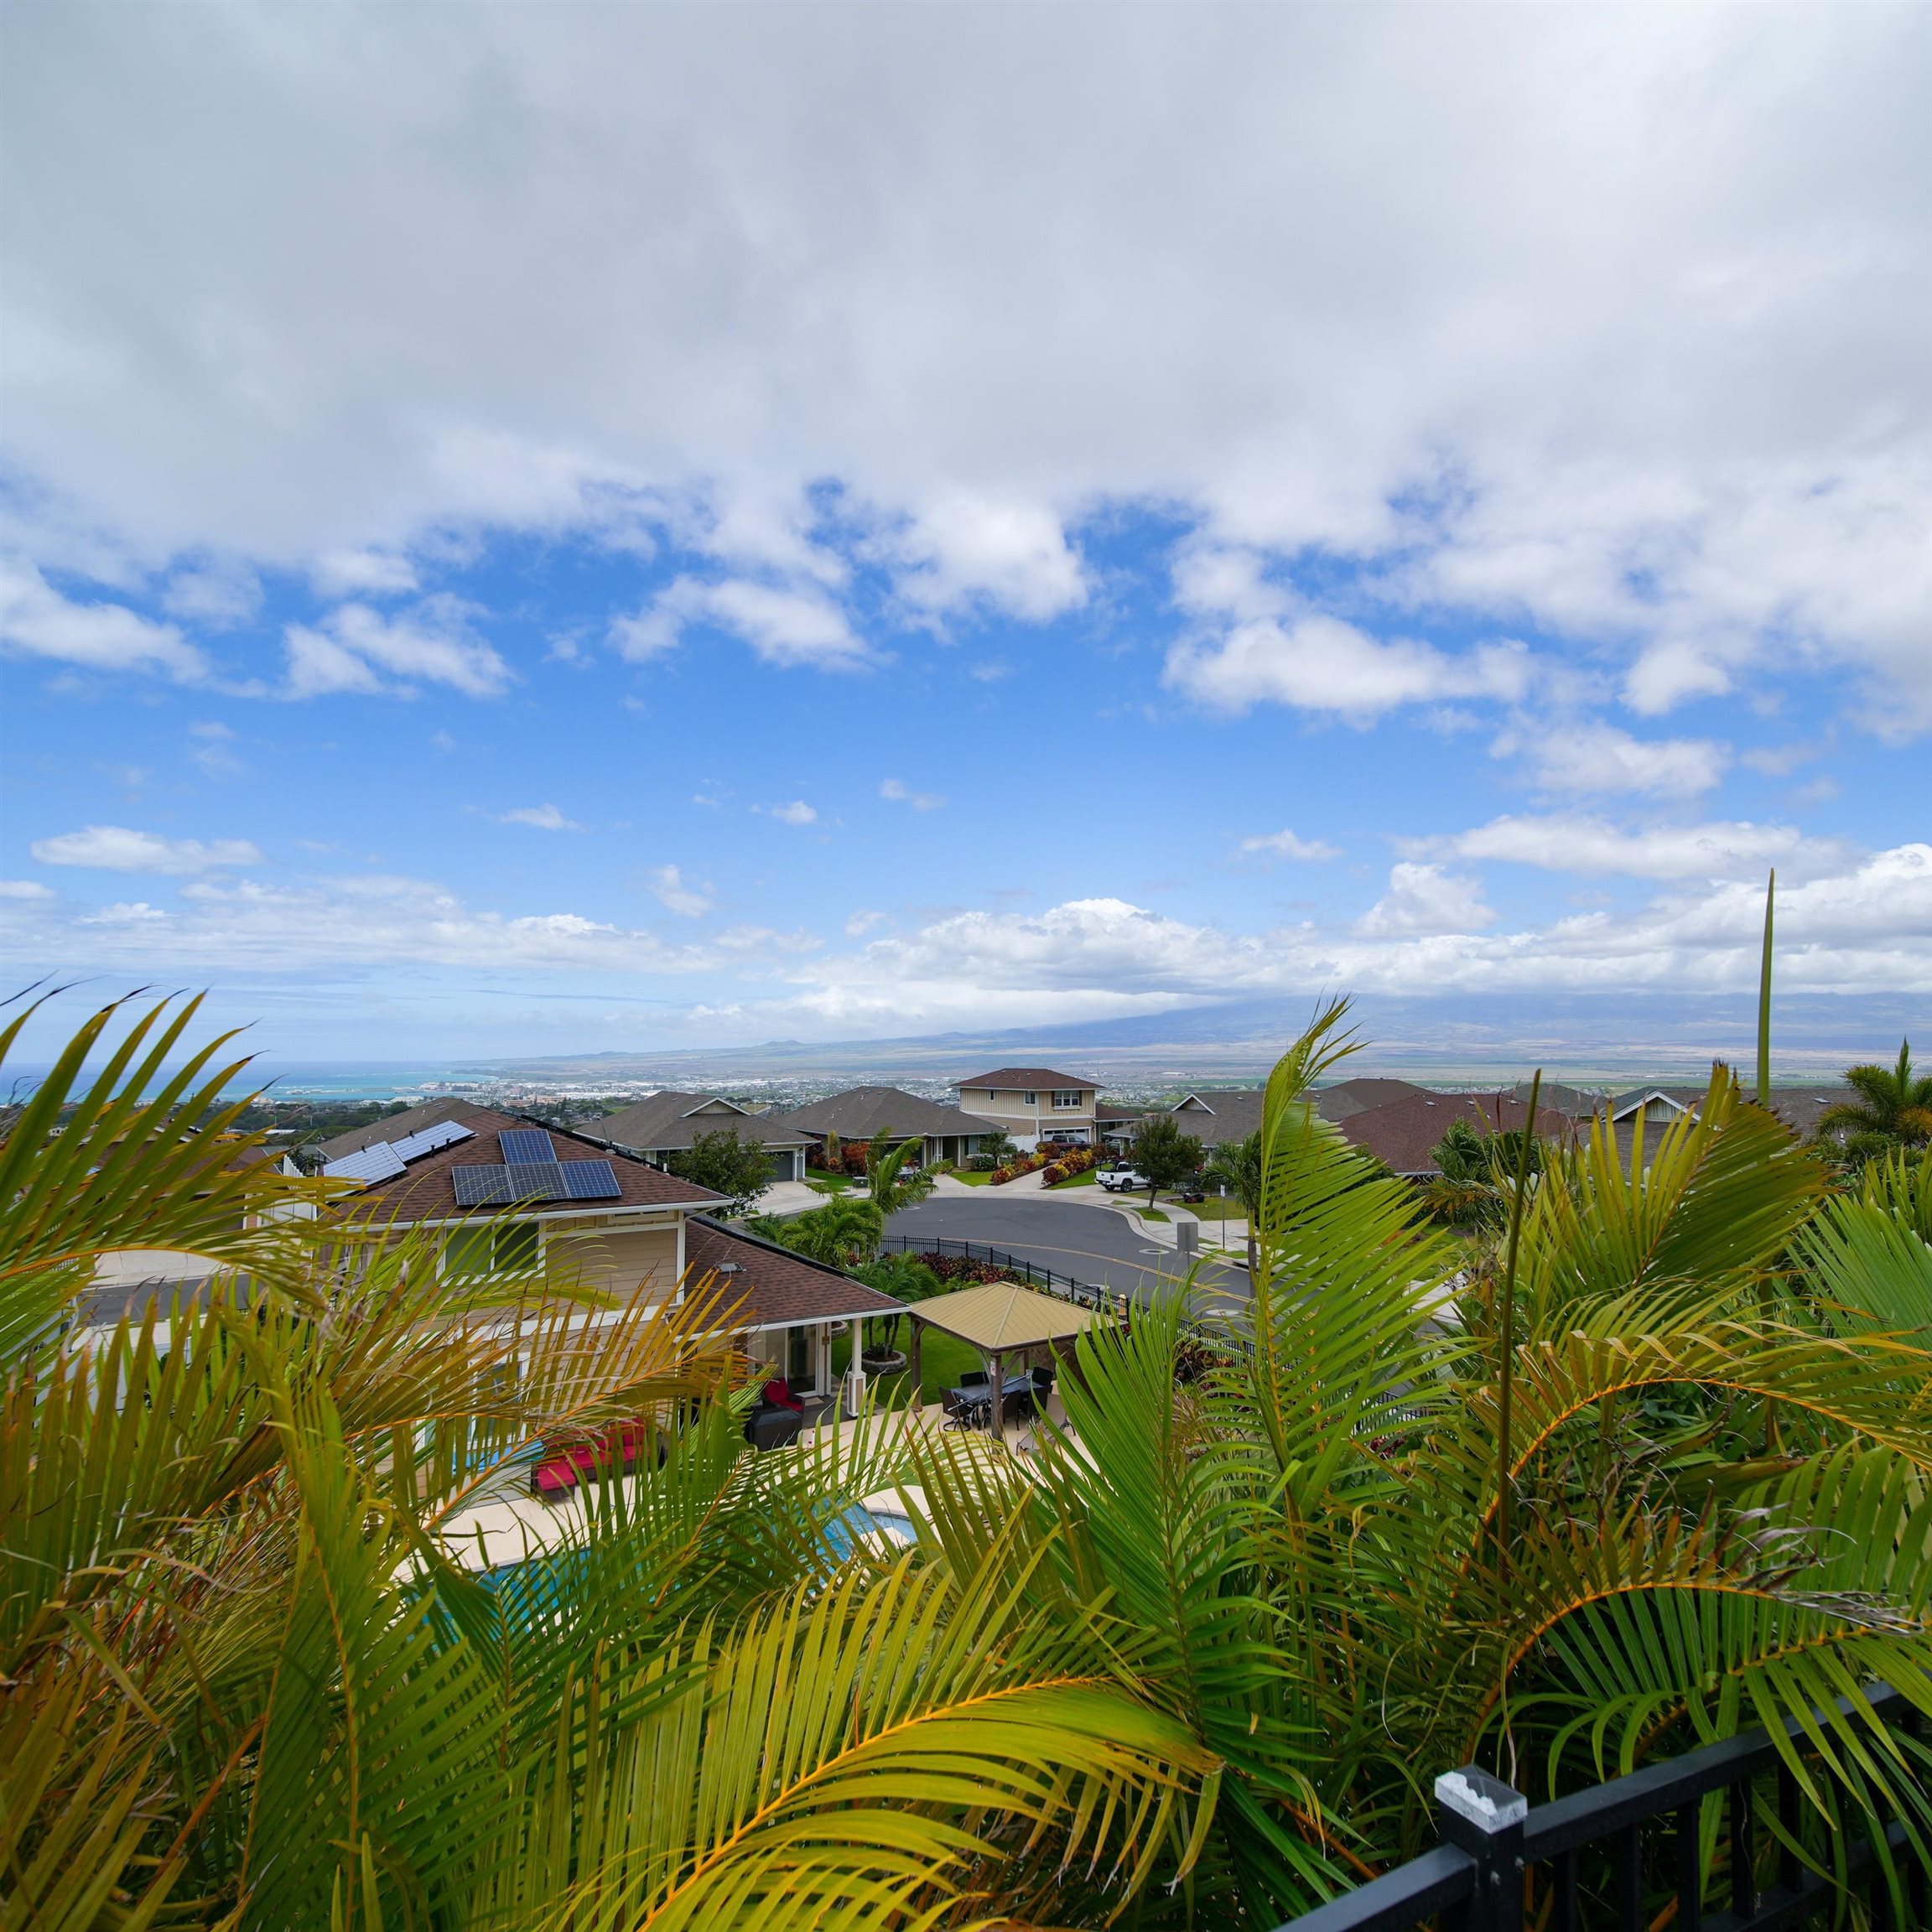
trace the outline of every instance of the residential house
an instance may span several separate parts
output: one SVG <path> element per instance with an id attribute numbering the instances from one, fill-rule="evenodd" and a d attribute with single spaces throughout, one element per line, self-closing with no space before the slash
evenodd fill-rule
<path id="1" fill-rule="evenodd" d="M 666 1166 L 672 1154 L 688 1150 L 699 1135 L 735 1130 L 741 1141 L 758 1140 L 771 1161 L 773 1181 L 802 1181 L 811 1137 L 774 1118 L 761 1115 L 718 1095 L 664 1090 L 586 1125 L 583 1136 L 661 1168 Z"/>
<path id="2" fill-rule="evenodd" d="M 1508 1093 L 1452 1093 L 1413 1088 L 1408 1093 L 1379 1104 L 1353 1109 L 1334 1123 L 1347 1140 L 1374 1156 L 1395 1175 L 1415 1180 L 1431 1180 L 1440 1174 L 1432 1153 L 1455 1120 L 1462 1119 L 1479 1135 L 1521 1130 L 1528 1114 L 1527 1101 Z M 1560 1110 L 1539 1106 L 1535 1130 L 1540 1140 L 1566 1143 L 1579 1130 L 1578 1125 Z"/>
<path id="3" fill-rule="evenodd" d="M 802 1394 L 833 1394 L 832 1347 L 836 1330 L 898 1311 L 900 1304 L 862 1283 L 726 1226 L 709 1215 L 722 1197 L 608 1145 L 477 1105 L 455 1103 L 434 1122 L 397 1142 L 369 1140 L 364 1130 L 326 1145 L 330 1176 L 363 1182 L 351 1206 L 396 1228 L 426 1228 L 440 1235 L 440 1267 L 449 1278 L 496 1277 L 511 1282 L 548 1263 L 570 1268 L 581 1281 L 616 1295 L 629 1295 L 644 1283 L 677 1296 L 686 1282 L 714 1275 L 745 1297 L 735 1321 L 748 1353 L 785 1374 Z M 407 1114 L 380 1124 L 410 1125 Z"/>
<path id="4" fill-rule="evenodd" d="M 1042 1067 L 1010 1067 L 955 1082 L 963 1107 L 996 1124 L 1021 1148 L 1031 1150 L 1044 1139 L 1091 1144 L 1096 1140 L 1098 1083 L 1088 1078 Z"/>
<path id="5" fill-rule="evenodd" d="M 776 1116 L 787 1131 L 800 1135 L 819 1149 L 834 1135 L 843 1142 L 868 1142 L 880 1134 L 889 1135 L 894 1143 L 917 1137 L 921 1144 L 921 1163 L 961 1162 L 979 1151 L 988 1138 L 1000 1132 L 999 1123 L 888 1087 L 870 1086 L 854 1088 Z"/>

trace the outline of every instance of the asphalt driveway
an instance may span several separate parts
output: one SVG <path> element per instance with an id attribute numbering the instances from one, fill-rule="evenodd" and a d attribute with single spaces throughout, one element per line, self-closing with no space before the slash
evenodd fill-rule
<path id="1" fill-rule="evenodd" d="M 969 1195 L 936 1197 L 890 1218 L 888 1234 L 980 1243 L 1075 1278 L 1142 1299 L 1176 1288 L 1182 1272 L 1174 1249 L 1148 1241 L 1135 1223 L 1110 1209 L 1023 1196 L 1010 1197 L 983 1189 Z M 1210 1260 L 1202 1264 L 1197 1279 L 1202 1290 L 1241 1301 L 1247 1298 L 1246 1271 Z"/>

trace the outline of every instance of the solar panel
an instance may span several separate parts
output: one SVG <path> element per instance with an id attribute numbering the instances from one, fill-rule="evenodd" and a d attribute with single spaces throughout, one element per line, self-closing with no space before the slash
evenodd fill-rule
<path id="1" fill-rule="evenodd" d="M 405 1164 L 388 1142 L 377 1142 L 325 1166 L 323 1171 L 327 1177 L 358 1180 L 370 1185 L 392 1178 L 405 1172 Z"/>
<path id="2" fill-rule="evenodd" d="M 435 1124 L 403 1139 L 390 1143 L 398 1157 L 407 1162 L 474 1136 L 474 1130 L 454 1121 L 447 1121 Z"/>
<path id="3" fill-rule="evenodd" d="M 546 1161 L 512 1161 L 506 1164 L 512 1199 L 550 1199 L 564 1196 L 565 1187 L 560 1164 L 553 1160 Z"/>
<path id="4" fill-rule="evenodd" d="M 572 1200 L 593 1200 L 615 1197 L 621 1193 L 611 1162 L 606 1160 L 592 1159 L 566 1161 L 559 1164 L 566 1197 Z"/>
<path id="5" fill-rule="evenodd" d="M 463 1207 L 506 1203 L 515 1198 L 511 1189 L 509 1170 L 501 1164 L 456 1166 L 450 1171 L 457 1205 Z"/>
<path id="6" fill-rule="evenodd" d="M 556 1164 L 557 1156 L 549 1133 L 537 1130 L 514 1130 L 501 1132 L 498 1137 L 504 1161 L 512 1166 L 536 1163 Z"/>

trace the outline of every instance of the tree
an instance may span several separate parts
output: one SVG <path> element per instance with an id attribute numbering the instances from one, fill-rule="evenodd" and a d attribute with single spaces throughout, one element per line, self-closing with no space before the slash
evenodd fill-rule
<path id="1" fill-rule="evenodd" d="M 1205 1178 L 1224 1187 L 1242 1203 L 1248 1223 L 1248 1261 L 1251 1273 L 1256 1260 L 1256 1223 L 1260 1213 L 1263 1176 L 1262 1137 L 1259 1130 L 1239 1141 L 1223 1142 L 1216 1147 L 1205 1168 Z"/>
<path id="2" fill-rule="evenodd" d="M 882 1254 L 854 1268 L 853 1272 L 869 1285 L 905 1305 L 917 1302 L 945 1291 L 946 1286 L 926 1264 L 909 1254 Z M 885 1347 L 896 1349 L 902 1317 L 897 1314 L 879 1318 L 878 1323 Z"/>
<path id="3" fill-rule="evenodd" d="M 1827 1109 L 1816 1124 L 1819 1139 L 1836 1144 L 1844 1158 L 1860 1167 L 1902 1148 L 1923 1147 L 1932 1142 L 1932 1074 L 1916 1074 L 1912 1065 L 1909 1041 L 1904 1041 L 1894 1067 L 1864 1063 L 1846 1068 L 1844 1078 L 1859 1098 Z"/>
<path id="4" fill-rule="evenodd" d="M 1136 1129 L 1129 1155 L 1133 1166 L 1149 1182 L 1149 1208 L 1153 1208 L 1156 1189 L 1176 1187 L 1201 1169 L 1203 1150 L 1199 1139 L 1185 1135 L 1171 1113 L 1156 1113 L 1145 1119 Z"/>
<path id="5" fill-rule="evenodd" d="M 758 1223 L 759 1232 L 767 1232 L 782 1244 L 828 1266 L 848 1270 L 873 1258 L 883 1235 L 883 1218 L 875 1202 L 839 1195 L 819 1208 L 787 1218 L 767 1218 Z"/>
<path id="6" fill-rule="evenodd" d="M 740 1141 L 735 1126 L 697 1135 L 689 1149 L 673 1151 L 666 1164 L 673 1175 L 730 1197 L 727 1212 L 735 1216 L 745 1213 L 771 1181 L 773 1165 L 761 1140 L 754 1137 Z"/>
<path id="7" fill-rule="evenodd" d="M 872 1138 L 867 1147 L 866 1173 L 870 1202 L 877 1208 L 882 1222 L 902 1208 L 914 1206 L 929 1197 L 936 1185 L 936 1176 L 917 1166 L 908 1166 L 922 1145 L 917 1139 L 908 1139 L 894 1146 L 890 1143 L 890 1130 L 882 1128 Z"/>

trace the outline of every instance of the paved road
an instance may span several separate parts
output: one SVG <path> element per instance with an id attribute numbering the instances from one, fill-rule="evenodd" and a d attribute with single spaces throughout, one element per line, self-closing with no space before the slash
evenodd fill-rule
<path id="1" fill-rule="evenodd" d="M 1109 1209 L 1036 1198 L 1009 1197 L 978 1192 L 972 1197 L 937 1197 L 891 1217 L 887 1233 L 981 1243 L 1081 1280 L 1141 1297 L 1176 1284 L 1181 1272 L 1174 1249 L 1154 1245 L 1126 1218 Z M 1244 1301 L 1247 1294 L 1246 1271 L 1210 1261 L 1202 1264 L 1197 1280 L 1202 1288 Z"/>

